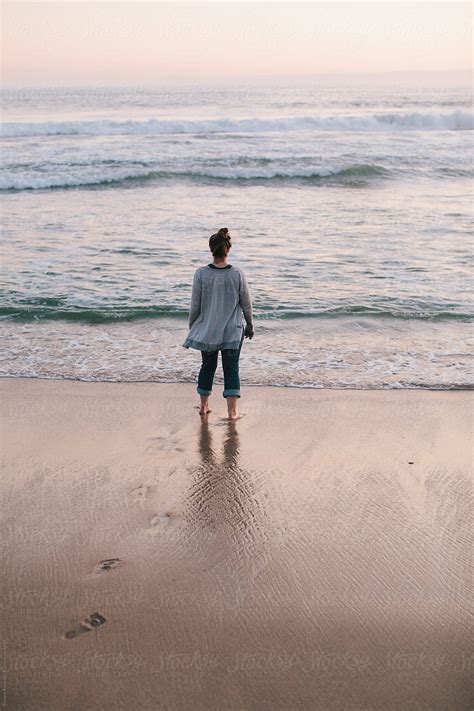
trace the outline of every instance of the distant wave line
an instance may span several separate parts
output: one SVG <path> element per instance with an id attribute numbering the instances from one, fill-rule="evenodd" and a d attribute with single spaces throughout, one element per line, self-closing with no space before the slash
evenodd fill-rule
<path id="1" fill-rule="evenodd" d="M 375 113 L 362 116 L 351 115 L 285 117 L 271 118 L 176 120 L 150 118 L 145 120 L 116 120 L 108 119 L 32 122 L 4 122 L 0 129 L 0 136 L 7 138 L 20 137 L 66 135 L 188 134 L 211 133 L 309 131 L 361 131 L 365 132 L 403 130 L 474 130 L 474 112 L 462 109 L 457 109 L 450 112 Z"/>

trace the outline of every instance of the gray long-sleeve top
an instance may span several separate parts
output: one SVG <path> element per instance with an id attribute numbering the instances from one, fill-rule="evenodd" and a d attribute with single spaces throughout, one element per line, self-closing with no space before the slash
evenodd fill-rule
<path id="1" fill-rule="evenodd" d="M 239 348 L 242 337 L 244 326 L 242 316 L 243 312 L 246 323 L 253 328 L 253 317 L 251 296 L 245 274 L 240 268 L 230 265 L 223 267 L 217 267 L 211 264 L 197 268 L 194 274 L 189 319 L 189 332 L 185 341 L 182 345 L 186 348 L 191 348 L 204 351 Z"/>

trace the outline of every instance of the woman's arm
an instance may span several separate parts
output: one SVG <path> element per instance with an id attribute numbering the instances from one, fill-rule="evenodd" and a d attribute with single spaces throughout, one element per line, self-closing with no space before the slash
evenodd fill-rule
<path id="1" fill-rule="evenodd" d="M 252 307 L 251 296 L 247 281 L 245 274 L 241 270 L 240 275 L 241 276 L 240 283 L 240 287 L 239 302 L 243 312 L 247 324 L 253 331 L 253 312 Z"/>
<path id="2" fill-rule="evenodd" d="M 201 282 L 199 270 L 196 270 L 193 280 L 192 292 L 190 309 L 188 322 L 190 329 L 195 319 L 199 316 L 201 308 Z"/>

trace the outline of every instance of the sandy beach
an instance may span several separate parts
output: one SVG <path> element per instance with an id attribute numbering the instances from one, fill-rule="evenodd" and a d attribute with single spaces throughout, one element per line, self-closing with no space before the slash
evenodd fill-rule
<path id="1" fill-rule="evenodd" d="M 233 711 L 348 710 L 469 709 L 472 665 L 468 611 L 471 489 L 472 393 L 410 390 L 324 390 L 243 386 L 240 408 L 246 416 L 234 423 L 227 422 L 221 388 L 216 386 L 208 418 L 200 418 L 193 384 L 124 384 L 4 378 L 1 383 L 4 456 L 2 540 L 6 543 L 3 567 L 4 707 L 13 709 L 84 710 L 115 709 Z"/>

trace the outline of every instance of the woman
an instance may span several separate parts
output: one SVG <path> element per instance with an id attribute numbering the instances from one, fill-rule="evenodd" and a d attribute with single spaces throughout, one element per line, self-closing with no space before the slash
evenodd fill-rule
<path id="1" fill-rule="evenodd" d="M 223 396 L 227 399 L 228 419 L 235 420 L 242 416 L 237 413 L 237 401 L 240 395 L 239 358 L 244 337 L 252 338 L 254 334 L 251 298 L 245 274 L 240 268 L 227 263 L 227 256 L 231 248 L 231 237 L 227 228 L 223 228 L 209 238 L 209 246 L 214 258 L 213 263 L 198 268 L 194 273 L 189 321 L 189 332 L 183 346 L 201 351 L 202 361 L 196 389 L 201 398 L 200 415 L 211 412 L 208 402 L 218 361 L 218 353 L 220 349 L 224 376 L 224 387 Z M 245 329 L 242 318 L 242 311 L 246 322 Z"/>

